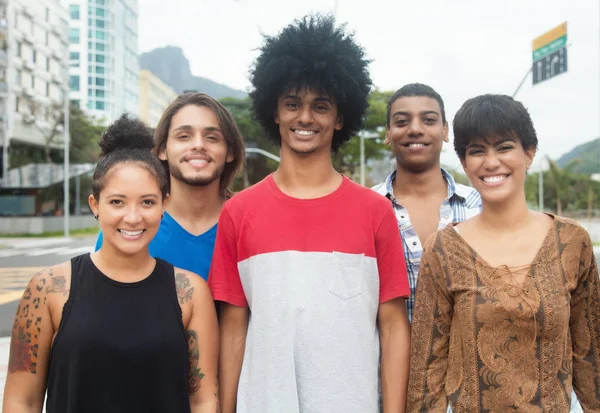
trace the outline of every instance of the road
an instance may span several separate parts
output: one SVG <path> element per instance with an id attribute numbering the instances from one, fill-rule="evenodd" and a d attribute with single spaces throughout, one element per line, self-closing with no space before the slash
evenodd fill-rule
<path id="1" fill-rule="evenodd" d="M 0 240 L 0 337 L 10 336 L 12 322 L 18 302 L 28 282 L 36 272 L 46 267 L 66 261 L 75 256 L 88 252 L 93 251 L 95 243 L 95 236 L 90 237 L 72 238 L 48 238 L 44 239 L 36 238 L 9 239 L 5 238 Z"/>

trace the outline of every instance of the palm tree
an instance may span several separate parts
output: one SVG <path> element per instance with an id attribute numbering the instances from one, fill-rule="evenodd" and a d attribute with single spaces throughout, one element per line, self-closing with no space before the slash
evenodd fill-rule
<path id="1" fill-rule="evenodd" d="M 549 170 L 550 184 L 554 189 L 556 196 L 556 203 L 557 215 L 562 215 L 562 209 L 563 201 L 566 201 L 566 195 L 568 192 L 573 173 L 572 172 L 573 168 L 581 162 L 580 158 L 571 160 L 563 169 L 557 163 L 548 156 L 546 156 L 549 166 Z"/>

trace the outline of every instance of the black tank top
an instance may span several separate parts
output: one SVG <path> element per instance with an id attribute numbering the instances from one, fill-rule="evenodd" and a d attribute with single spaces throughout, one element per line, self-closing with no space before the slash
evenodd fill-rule
<path id="1" fill-rule="evenodd" d="M 109 279 L 93 263 L 88 253 L 71 259 L 72 273 L 70 295 L 64 307 L 59 329 L 51 350 L 48 381 L 47 413 L 119 413 L 123 412 L 190 413 L 190 407 L 187 389 L 188 351 L 181 311 L 176 295 L 173 266 L 157 258 L 156 265 L 150 276 L 136 283 L 124 283 Z"/>

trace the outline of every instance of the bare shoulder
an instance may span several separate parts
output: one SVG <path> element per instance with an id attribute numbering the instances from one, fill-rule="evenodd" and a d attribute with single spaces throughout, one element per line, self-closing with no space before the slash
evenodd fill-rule
<path id="1" fill-rule="evenodd" d="M 33 294 L 45 295 L 50 294 L 57 294 L 68 295 L 71 277 L 71 267 L 70 262 L 66 262 L 57 265 L 45 268 L 34 274 L 25 292 L 29 292 Z"/>
<path id="2" fill-rule="evenodd" d="M 198 275 L 192 272 L 180 268 L 174 267 L 175 279 L 175 283 L 178 301 L 181 305 L 198 300 L 198 299 L 202 300 L 211 295 L 207 282 Z"/>

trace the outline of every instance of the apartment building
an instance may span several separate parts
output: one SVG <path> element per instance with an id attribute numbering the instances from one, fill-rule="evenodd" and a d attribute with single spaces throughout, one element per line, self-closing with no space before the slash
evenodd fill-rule
<path id="1" fill-rule="evenodd" d="M 70 22 L 69 27 L 69 69 L 70 99 L 76 103 L 85 111 L 94 117 L 107 123 L 116 119 L 124 112 L 139 115 L 139 67 L 137 21 L 138 21 L 137 0 L 70 0 L 69 9 Z"/>
<path id="2" fill-rule="evenodd" d="M 57 0 L 0 0 L 0 119 L 2 135 L 0 142 L 2 146 L 2 169 L 3 177 L 10 165 L 9 160 L 14 154 L 33 146 L 39 148 L 45 146 L 57 119 L 64 111 L 67 86 L 68 44 L 68 10 Z M 53 139 L 52 146 L 57 147 L 62 145 L 62 137 Z"/>
<path id="3" fill-rule="evenodd" d="M 176 97 L 176 92 L 168 86 L 152 73 L 147 70 L 141 70 L 140 75 L 140 119 L 144 121 L 150 127 L 155 128 L 160 120 L 163 112 Z"/>

